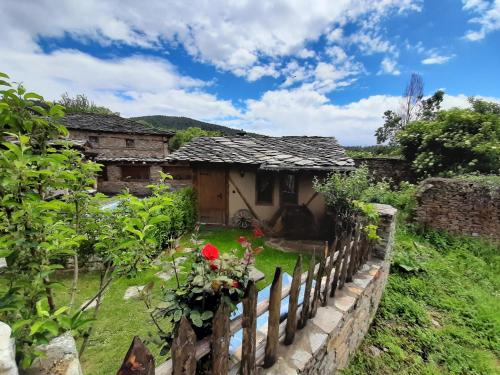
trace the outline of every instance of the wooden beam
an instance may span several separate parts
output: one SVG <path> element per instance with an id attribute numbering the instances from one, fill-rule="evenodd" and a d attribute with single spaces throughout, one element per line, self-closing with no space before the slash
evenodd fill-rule
<path id="1" fill-rule="evenodd" d="M 228 179 L 242 199 L 245 204 L 253 216 L 259 221 L 260 221 L 260 218 L 259 217 L 253 209 L 238 187 L 232 179 L 230 175 L 228 173 Z"/>

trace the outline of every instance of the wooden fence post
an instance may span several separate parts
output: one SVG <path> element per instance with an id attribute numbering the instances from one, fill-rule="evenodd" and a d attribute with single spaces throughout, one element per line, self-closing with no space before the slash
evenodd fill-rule
<path id="1" fill-rule="evenodd" d="M 131 344 L 120 368 L 117 373 L 117 375 L 155 375 L 155 364 L 154 359 L 152 355 L 148 349 L 139 338 L 135 335 Z"/>
<path id="2" fill-rule="evenodd" d="M 342 263 L 341 268 L 339 282 L 339 289 L 342 289 L 345 283 L 346 278 L 347 274 L 348 263 L 351 252 L 352 232 L 351 228 L 347 237 L 347 241 L 345 245 L 345 249 Z"/>
<path id="3" fill-rule="evenodd" d="M 253 280 L 249 280 L 243 301 L 243 312 L 242 323 L 243 331 L 242 356 L 240 370 L 240 375 L 256 375 L 256 324 L 257 314 L 256 310 L 257 304 L 257 293 L 255 284 Z"/>
<path id="4" fill-rule="evenodd" d="M 355 272 L 356 272 L 355 267 L 356 266 L 359 249 L 359 242 L 360 238 L 361 226 L 360 222 L 356 222 L 353 243 L 352 248 L 350 254 L 346 280 L 348 282 L 352 282 L 352 279 Z"/>
<path id="5" fill-rule="evenodd" d="M 346 236 L 342 235 L 338 243 L 339 244 L 339 248 L 337 258 L 335 261 L 335 264 L 334 277 L 331 284 L 330 293 L 330 297 L 332 298 L 334 297 L 339 280 L 342 261 L 345 251 Z"/>
<path id="6" fill-rule="evenodd" d="M 229 320 L 230 313 L 229 308 L 226 303 L 222 301 L 213 319 L 212 340 L 211 352 L 212 356 L 212 373 L 215 374 L 225 375 L 228 373 L 229 357 L 230 319 Z"/>
<path id="7" fill-rule="evenodd" d="M 310 313 L 310 317 L 312 318 L 316 315 L 318 306 L 320 302 L 322 279 L 325 267 L 325 258 L 323 257 L 320 261 L 320 263 L 318 271 L 316 277 L 315 287 L 314 291 L 313 300 Z"/>
<path id="8" fill-rule="evenodd" d="M 328 255 L 329 259 L 328 258 L 328 263 L 326 266 L 326 277 L 325 286 L 322 297 L 323 297 L 322 304 L 322 306 L 326 306 L 328 301 L 328 294 L 330 286 L 331 273 L 333 268 L 334 262 L 335 249 L 336 249 L 338 241 L 338 237 L 336 237 L 332 245 L 329 249 Z M 325 244 L 328 246 L 328 243 Z"/>
<path id="9" fill-rule="evenodd" d="M 290 292 L 289 297 L 289 303 L 285 333 L 285 339 L 284 341 L 285 345 L 289 345 L 293 343 L 296 331 L 297 325 L 297 319 L 298 299 L 300 290 L 301 282 L 301 275 L 302 257 L 303 256 L 299 255 L 294 269 Z"/>
<path id="10" fill-rule="evenodd" d="M 184 315 L 181 319 L 177 333 L 173 341 L 171 352 L 173 365 L 173 375 L 194 375 L 196 372 L 196 345 L 197 339 L 195 333 L 186 317 Z"/>
<path id="11" fill-rule="evenodd" d="M 314 254 L 311 260 L 309 268 L 306 281 L 305 288 L 303 303 L 298 328 L 302 329 L 306 324 L 309 317 L 310 297 L 312 286 L 312 282 L 314 277 L 315 261 L 315 256 Z"/>
<path id="12" fill-rule="evenodd" d="M 265 346 L 264 368 L 269 368 L 276 362 L 276 358 L 279 341 L 280 308 L 281 306 L 282 278 L 282 268 L 277 266 L 270 291 L 268 325 L 266 347 Z"/>

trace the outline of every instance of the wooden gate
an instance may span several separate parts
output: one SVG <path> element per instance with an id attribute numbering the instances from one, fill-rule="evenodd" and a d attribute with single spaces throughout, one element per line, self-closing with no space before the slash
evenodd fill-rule
<path id="1" fill-rule="evenodd" d="M 227 188 L 226 173 L 225 169 L 213 169 L 205 168 L 203 169 L 198 169 L 196 175 L 196 187 L 198 194 L 198 200 L 199 220 L 201 223 L 212 224 L 226 224 L 227 198 Z"/>

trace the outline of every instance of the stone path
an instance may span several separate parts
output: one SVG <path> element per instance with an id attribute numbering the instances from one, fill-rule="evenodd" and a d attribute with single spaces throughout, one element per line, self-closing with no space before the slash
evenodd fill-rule
<path id="1" fill-rule="evenodd" d="M 324 250 L 324 241 L 304 240 L 287 240 L 283 238 L 272 238 L 266 241 L 266 245 L 273 248 L 286 252 L 299 252 L 313 254 L 315 250 L 317 255 Z"/>
<path id="2" fill-rule="evenodd" d="M 123 297 L 124 300 L 135 299 L 139 299 L 140 296 L 143 289 L 144 289 L 145 285 L 142 285 L 138 286 L 132 286 L 126 289 L 125 293 Z"/>
<path id="3" fill-rule="evenodd" d="M 87 311 L 96 307 L 97 305 L 97 299 L 96 299 L 86 307 L 83 311 Z M 80 309 L 81 309 L 91 300 L 86 300 L 81 304 Z M 102 300 L 101 301 L 102 303 Z"/>
<path id="4" fill-rule="evenodd" d="M 265 277 L 264 273 L 253 266 L 250 269 L 249 275 L 250 279 L 256 282 L 263 280 Z"/>

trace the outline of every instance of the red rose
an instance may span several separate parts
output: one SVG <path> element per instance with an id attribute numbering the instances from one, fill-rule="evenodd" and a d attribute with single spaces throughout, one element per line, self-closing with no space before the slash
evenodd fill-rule
<path id="1" fill-rule="evenodd" d="M 238 238 L 238 242 L 243 245 L 243 244 L 247 242 L 247 240 L 245 236 L 241 236 Z"/>
<path id="2" fill-rule="evenodd" d="M 233 280 L 232 285 L 233 288 L 240 288 L 240 284 L 237 280 Z"/>
<path id="3" fill-rule="evenodd" d="M 253 232 L 254 236 L 257 238 L 263 237 L 264 235 L 264 233 L 259 227 L 255 227 L 255 228 Z"/>
<path id="4" fill-rule="evenodd" d="M 206 260 L 211 261 L 215 260 L 219 258 L 219 252 L 217 248 L 213 245 L 209 243 L 202 248 L 201 254 Z"/>

